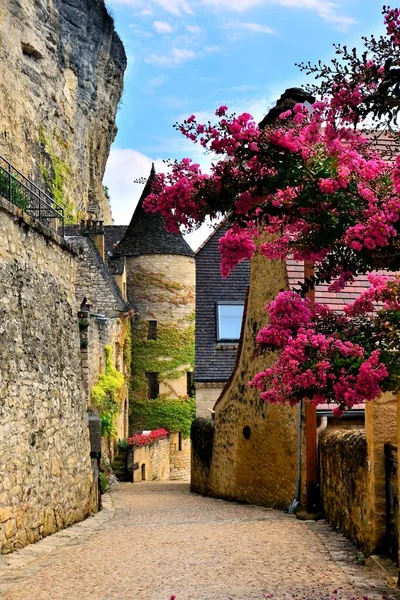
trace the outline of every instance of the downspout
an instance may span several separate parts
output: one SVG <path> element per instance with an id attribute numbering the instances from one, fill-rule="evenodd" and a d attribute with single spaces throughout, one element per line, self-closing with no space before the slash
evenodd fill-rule
<path id="1" fill-rule="evenodd" d="M 297 472 L 297 476 L 295 496 L 290 505 L 288 509 L 288 514 L 294 514 L 297 507 L 300 503 L 300 495 L 301 473 L 301 443 L 302 405 L 303 403 L 301 399 L 298 405 L 298 449 Z M 318 455 L 319 434 L 326 430 L 328 423 L 328 416 L 322 416 L 320 424 L 317 430 L 317 457 Z"/>

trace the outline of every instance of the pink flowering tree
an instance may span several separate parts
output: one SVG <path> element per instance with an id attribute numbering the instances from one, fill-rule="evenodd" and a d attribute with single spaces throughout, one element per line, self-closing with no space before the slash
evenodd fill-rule
<path id="1" fill-rule="evenodd" d="M 221 272 L 225 277 L 237 263 L 258 253 L 271 260 L 291 257 L 300 261 L 313 261 L 316 275 L 301 285 L 301 293 L 283 292 L 267 308 L 270 324 L 258 334 L 260 351 L 276 350 L 276 366 L 257 375 L 252 383 L 266 401 L 295 403 L 304 397 L 315 403 L 336 402 L 339 413 L 361 402 L 377 397 L 383 389 L 397 389 L 396 351 L 396 326 L 398 281 L 371 278 L 371 291 L 342 316 L 303 298 L 308 289 L 321 282 L 329 282 L 331 291 L 338 291 L 360 274 L 382 269 L 400 271 L 400 157 L 396 153 L 396 133 L 390 139 L 391 156 L 377 140 L 380 134 L 363 131 L 358 127 L 366 117 L 377 127 L 392 131 L 400 105 L 400 10 L 383 8 L 387 35 L 379 39 L 364 38 L 366 51 L 359 58 L 356 52 L 337 47 L 340 57 L 327 66 L 301 65 L 322 81 L 305 92 L 296 91 L 299 99 L 284 110 L 275 109 L 259 126 L 249 114 L 229 114 L 226 105 L 216 109 L 217 123 L 199 124 L 194 115 L 176 126 L 183 135 L 216 156 L 209 175 L 202 173 L 199 166 L 188 159 L 173 162 L 169 173 L 157 175 L 146 205 L 146 210 L 163 213 L 168 230 L 195 229 L 208 217 L 225 216 L 232 226 L 220 242 Z M 384 303 L 379 313 L 371 312 L 371 302 Z"/>

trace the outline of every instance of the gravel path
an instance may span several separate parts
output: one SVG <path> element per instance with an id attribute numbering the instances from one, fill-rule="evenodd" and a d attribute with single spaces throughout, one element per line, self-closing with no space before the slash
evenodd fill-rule
<path id="1" fill-rule="evenodd" d="M 338 590 L 334 597 L 347 599 L 351 596 L 377 598 L 385 592 L 398 600 L 396 590 L 386 588 L 381 571 L 355 564 L 355 549 L 339 534 L 332 532 L 324 522 L 303 522 L 281 512 L 259 507 L 237 504 L 190 494 L 187 484 L 167 482 L 163 483 L 121 484 L 112 495 L 112 504 L 95 517 L 13 554 L 0 558 L 0 599 L 5 600 L 168 600 L 172 594 L 179 600 L 263 600 L 264 595 L 273 594 L 275 599 L 309 598 L 315 600 L 331 598 L 333 590 Z"/>

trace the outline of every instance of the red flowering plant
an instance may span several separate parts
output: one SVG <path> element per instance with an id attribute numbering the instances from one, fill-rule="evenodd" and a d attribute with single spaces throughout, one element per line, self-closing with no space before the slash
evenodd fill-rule
<path id="1" fill-rule="evenodd" d="M 128 444 L 135 446 L 144 446 L 149 445 L 155 442 L 165 438 L 169 435 L 168 431 L 162 428 L 154 430 L 148 433 L 135 434 L 127 439 Z"/>
<path id="2" fill-rule="evenodd" d="M 381 269 L 400 270 L 400 155 L 388 162 L 376 143 L 376 136 L 366 135 L 355 127 L 365 117 L 385 119 L 385 126 L 392 126 L 400 107 L 400 9 L 383 8 L 387 37 L 364 39 L 366 50 L 359 59 L 356 52 L 336 47 L 343 63 L 335 59 L 330 66 L 302 66 L 322 79 L 322 84 L 308 91 L 321 92 L 317 101 L 308 93 L 302 92 L 303 100 L 257 125 L 250 114 L 229 115 L 225 105 L 216 110 L 217 124 L 199 124 L 193 114 L 176 128 L 189 139 L 222 158 L 212 164 L 210 175 L 202 173 L 199 166 L 188 159 L 172 163 L 170 173 L 157 175 L 146 205 L 146 210 L 163 213 L 168 230 L 177 231 L 179 227 L 196 228 L 208 217 L 225 216 L 233 225 L 219 242 L 222 275 L 226 277 L 236 264 L 258 252 L 269 259 L 285 259 L 290 256 L 299 261 L 313 261 L 316 276 L 301 285 L 301 293 L 322 281 L 330 283 L 330 291 L 339 291 L 358 274 Z M 397 353 L 395 329 L 397 310 L 396 300 L 373 316 L 367 312 L 362 316 L 348 313 L 340 316 L 291 292 L 283 292 L 267 307 L 271 324 L 257 336 L 261 349 L 278 351 L 275 367 L 258 375 L 253 382 L 267 402 L 294 402 L 305 396 L 315 403 L 335 401 L 340 412 L 360 402 L 377 397 L 385 386 L 397 387 L 395 357 Z M 399 287 L 397 283 L 371 284 L 375 301 L 380 301 Z M 368 296 L 356 305 L 355 312 L 373 298 Z M 359 319 L 365 322 L 362 330 Z"/>
<path id="3" fill-rule="evenodd" d="M 270 403 L 286 403 L 295 404 L 304 397 L 316 404 L 336 402 L 335 415 L 339 416 L 345 411 L 360 403 L 378 397 L 383 390 L 399 388 L 400 369 L 400 276 L 392 277 L 370 274 L 369 279 L 371 287 L 360 295 L 353 304 L 346 306 L 343 313 L 337 313 L 326 306 L 301 297 L 298 293 L 291 291 L 282 292 L 266 307 L 270 323 L 257 334 L 257 343 L 262 351 L 277 350 L 277 359 L 273 366 L 256 375 L 249 385 L 260 390 L 262 399 Z"/>

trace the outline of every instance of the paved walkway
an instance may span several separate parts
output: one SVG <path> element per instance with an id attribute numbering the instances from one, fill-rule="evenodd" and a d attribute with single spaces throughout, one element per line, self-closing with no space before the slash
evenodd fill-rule
<path id="1" fill-rule="evenodd" d="M 386 592 L 391 597 L 398 599 L 396 591 L 385 587 L 383 577 L 379 570 L 357 565 L 353 548 L 342 536 L 331 531 L 324 522 L 303 522 L 281 512 L 263 508 L 236 504 L 190 494 L 186 483 L 144 483 L 140 484 L 120 484 L 103 511 L 99 515 L 8 556 L 0 557 L 0 600 L 169 600 L 172 594 L 179 600 L 262 600 L 271 593 L 276 600 L 304 598 L 318 600 L 334 597 L 348 600 L 351 596 L 377 598 Z"/>

